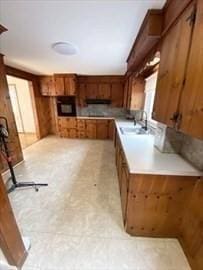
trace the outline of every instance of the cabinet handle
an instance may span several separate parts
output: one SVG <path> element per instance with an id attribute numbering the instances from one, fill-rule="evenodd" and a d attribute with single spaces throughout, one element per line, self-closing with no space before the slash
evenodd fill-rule
<path id="1" fill-rule="evenodd" d="M 178 112 L 174 112 L 171 118 L 170 119 L 171 121 L 176 122 L 177 122 L 179 115 L 179 113 Z"/>
<path id="2" fill-rule="evenodd" d="M 183 114 L 179 113 L 175 124 L 175 129 L 177 132 L 180 128 L 181 123 L 182 119 L 182 115 Z"/>

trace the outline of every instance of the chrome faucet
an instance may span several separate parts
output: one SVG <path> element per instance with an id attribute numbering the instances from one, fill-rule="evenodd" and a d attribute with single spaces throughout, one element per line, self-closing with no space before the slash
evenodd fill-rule
<path id="1" fill-rule="evenodd" d="M 141 120 L 144 121 L 144 126 L 142 127 L 146 132 L 148 129 L 148 123 L 147 116 L 147 112 L 143 110 L 137 110 L 137 112 L 142 112 L 142 119 Z M 134 118 L 134 125 L 138 124 L 137 123 L 137 120 L 135 116 Z M 143 116 L 145 113 L 145 119 L 143 120 Z"/>

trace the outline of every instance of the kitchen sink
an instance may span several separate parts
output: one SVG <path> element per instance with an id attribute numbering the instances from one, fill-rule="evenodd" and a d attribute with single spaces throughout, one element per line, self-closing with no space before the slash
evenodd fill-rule
<path id="1" fill-rule="evenodd" d="M 142 128 L 132 127 L 120 127 L 120 130 L 123 135 L 144 135 L 149 133 L 148 129 L 147 131 Z"/>

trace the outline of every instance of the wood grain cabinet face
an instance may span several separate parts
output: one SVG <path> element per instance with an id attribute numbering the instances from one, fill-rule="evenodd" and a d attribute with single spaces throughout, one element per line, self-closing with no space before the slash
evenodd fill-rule
<path id="1" fill-rule="evenodd" d="M 86 93 L 85 97 L 89 99 L 96 99 L 98 94 L 98 84 L 94 83 L 87 83 L 86 86 L 85 91 L 86 89 Z"/>
<path id="2" fill-rule="evenodd" d="M 40 82 L 41 94 L 45 96 L 72 96 L 76 95 L 77 82 L 77 78 L 75 74 L 56 74 L 53 76 L 41 76 L 40 78 Z"/>
<path id="3" fill-rule="evenodd" d="M 111 85 L 106 83 L 101 83 L 98 85 L 98 89 L 97 98 L 100 99 L 110 99 L 111 97 Z"/>
<path id="4" fill-rule="evenodd" d="M 75 96 L 76 94 L 76 77 L 73 73 L 73 75 L 65 75 L 64 78 L 64 89 L 65 87 L 64 91 L 66 96 Z"/>
<path id="5" fill-rule="evenodd" d="M 128 192 L 129 178 L 129 174 L 128 170 L 127 165 L 123 156 L 121 158 L 121 179 L 120 183 L 121 187 L 120 191 L 121 195 L 121 203 L 123 219 L 124 225 L 126 221 L 126 212 L 128 200 Z"/>
<path id="6" fill-rule="evenodd" d="M 111 88 L 111 94 L 112 106 L 119 107 L 123 107 L 124 91 L 124 85 L 121 83 L 112 83 Z"/>
<path id="7" fill-rule="evenodd" d="M 96 120 L 86 120 L 86 137 L 89 139 L 96 139 L 97 137 L 97 129 Z"/>
<path id="8" fill-rule="evenodd" d="M 156 91 L 153 113 L 153 119 L 172 127 L 176 125 L 178 109 L 182 90 L 185 78 L 185 74 L 190 47 L 193 28 L 193 24 L 188 19 L 194 11 L 194 6 L 192 5 L 185 11 L 179 19 L 177 23 L 171 28 L 169 32 L 164 39 L 161 50 L 161 57 L 159 70 L 158 75 Z"/>
<path id="9" fill-rule="evenodd" d="M 64 77 L 59 75 L 56 75 L 55 78 L 55 92 L 56 96 L 61 96 L 65 95 L 65 88 Z"/>
<path id="10" fill-rule="evenodd" d="M 178 237 L 184 213 L 187 209 L 191 195 L 193 189 L 197 180 L 197 177 L 176 176 L 158 175 L 134 175 L 130 178 L 126 219 L 126 229 L 129 234 L 133 235 L 163 237 Z"/>
<path id="11" fill-rule="evenodd" d="M 108 139 L 108 120 L 97 120 L 96 129 L 96 135 L 97 139 Z"/>
<path id="12" fill-rule="evenodd" d="M 54 80 L 53 76 L 43 76 L 41 77 L 40 78 L 40 86 L 41 94 L 44 96 L 55 96 L 55 87 Z"/>
<path id="13" fill-rule="evenodd" d="M 203 77 L 203 1 L 198 1 L 197 11 L 196 16 L 196 22 L 195 22 L 190 53 L 189 57 L 185 83 L 182 93 L 180 107 L 179 111 L 180 113 L 181 120 L 179 128 L 183 132 L 199 139 L 203 139 Z"/>
<path id="14" fill-rule="evenodd" d="M 140 76 L 138 77 L 131 76 L 126 80 L 125 87 L 124 106 L 126 109 L 137 110 L 142 110 L 144 106 L 145 92 L 144 94 L 145 86 L 145 80 L 144 78 Z"/>
<path id="15" fill-rule="evenodd" d="M 115 128 L 114 124 L 114 120 L 103 119 L 99 120 L 91 119 L 78 119 L 75 117 L 58 117 L 58 131 L 60 136 L 63 137 L 71 138 L 75 138 L 102 139 L 109 139 L 113 140 Z"/>

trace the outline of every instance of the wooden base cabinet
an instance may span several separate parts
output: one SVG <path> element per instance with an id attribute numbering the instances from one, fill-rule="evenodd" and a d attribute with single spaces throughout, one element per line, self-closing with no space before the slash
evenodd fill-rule
<path id="1" fill-rule="evenodd" d="M 196 177 L 175 176 L 159 175 L 133 175 L 130 177 L 126 216 L 126 221 L 125 226 L 128 233 L 132 235 L 160 237 L 178 237 L 183 218 L 183 215 L 187 208 L 191 193 L 197 180 Z"/>
<path id="2" fill-rule="evenodd" d="M 82 119 L 74 117 L 58 117 L 58 130 L 59 136 L 67 138 L 78 138 L 85 139 L 83 138 L 92 139 L 109 139 L 113 140 L 114 132 L 114 120 L 112 119 L 98 119 L 100 120 L 92 119 Z"/>
<path id="3" fill-rule="evenodd" d="M 124 225 L 127 233 L 133 236 L 158 237 L 175 238 L 179 239 L 185 253 L 193 270 L 203 270 L 203 182 L 203 178 L 190 176 L 159 175 L 139 174 L 130 174 L 126 162 L 124 153 L 118 135 L 115 136 L 116 158 L 116 162 L 121 200 L 121 205 Z"/>

